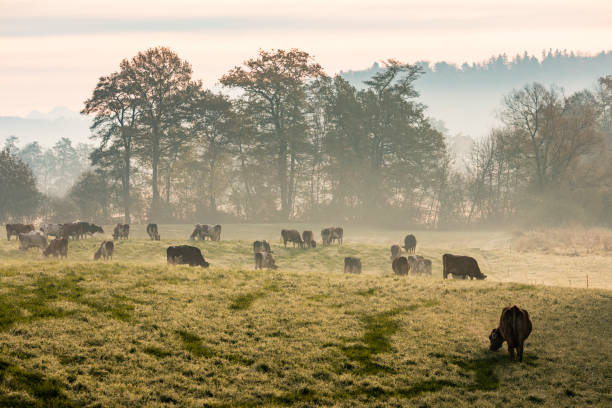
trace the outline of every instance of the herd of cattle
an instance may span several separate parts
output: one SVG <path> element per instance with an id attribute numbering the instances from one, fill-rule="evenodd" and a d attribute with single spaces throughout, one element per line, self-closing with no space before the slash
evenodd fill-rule
<path id="1" fill-rule="evenodd" d="M 98 233 L 104 233 L 103 227 L 87 222 L 76 222 L 61 224 L 43 224 L 37 232 L 32 224 L 6 224 L 7 240 L 16 235 L 20 243 L 20 249 L 24 251 L 33 247 L 43 249 L 43 257 L 67 257 L 69 238 L 76 240 Z M 392 272 L 398 275 L 432 275 L 432 261 L 416 254 L 417 241 L 414 235 L 410 234 L 405 237 L 403 246 L 392 244 L 390 257 Z M 480 270 L 477 262 L 473 257 L 444 254 L 442 258 L 444 280 L 450 275 L 456 278 L 485 279 L 486 277 Z M 205 267 L 209 265 L 197 247 L 187 245 L 167 247 L 167 262 L 173 264 L 185 264 Z M 253 242 L 253 249 L 255 269 L 278 269 L 269 243 L 264 240 Z M 317 248 L 312 230 L 306 230 L 301 233 L 294 229 L 282 229 L 281 239 L 286 249 L 288 241 L 299 248 Z M 222 225 L 196 224 L 190 238 L 192 240 L 204 240 L 219 241 L 221 237 Z M 321 230 L 322 245 L 327 246 L 336 243 L 342 246 L 344 231 L 342 227 L 328 227 Z M 112 259 L 114 248 L 114 242 L 104 240 L 94 254 L 94 260 L 105 259 Z M 344 273 L 362 273 L 361 258 L 347 257 L 344 260 Z M 129 239 L 130 224 L 117 224 L 113 231 L 113 240 Z M 161 240 L 157 224 L 151 223 L 146 226 L 146 232 L 151 240 Z M 48 242 L 48 236 L 55 236 L 54 240 Z M 401 255 L 404 251 L 408 256 Z"/>
<path id="2" fill-rule="evenodd" d="M 20 249 L 24 251 L 32 247 L 41 248 L 43 257 L 67 257 L 69 238 L 76 240 L 98 233 L 104 233 L 102 227 L 85 222 L 77 222 L 62 224 L 43 224 L 38 232 L 32 224 L 6 224 L 7 239 L 16 236 L 20 243 Z M 498 350 L 506 341 L 511 358 L 514 358 L 514 350 L 517 351 L 518 360 L 522 362 L 524 342 L 531 332 L 532 326 L 528 312 L 516 306 L 503 308 L 498 328 L 493 329 L 489 337 L 491 350 Z M 432 261 L 416 254 L 417 241 L 414 235 L 410 234 L 405 237 L 403 246 L 393 244 L 390 257 L 392 270 L 397 275 L 432 275 Z M 477 262 L 473 257 L 444 254 L 442 258 L 444 280 L 450 275 L 455 278 L 484 280 L 486 276 L 480 270 Z M 189 245 L 169 246 L 166 251 L 167 263 L 206 267 L 210 265 L 204 258 L 199 248 Z M 278 269 L 269 243 L 263 239 L 253 242 L 255 269 Z M 301 248 L 316 248 L 316 242 L 312 231 L 308 230 L 302 232 L 282 229 L 281 238 L 285 249 L 288 241 Z M 189 239 L 194 240 L 203 240 L 220 241 L 222 225 L 213 226 L 197 224 Z M 344 231 L 340 226 L 321 229 L 322 246 L 327 246 L 336 242 L 342 246 Z M 114 241 L 104 240 L 94 254 L 94 260 L 105 259 L 112 259 L 114 250 Z M 344 273 L 362 273 L 361 258 L 347 257 L 344 260 Z M 117 224 L 113 231 L 113 240 L 129 239 L 130 224 Z M 152 223 L 147 225 L 146 232 L 151 240 L 160 240 L 158 225 Z M 48 236 L 56 237 L 48 243 Z M 404 257 L 403 252 L 410 255 Z"/>

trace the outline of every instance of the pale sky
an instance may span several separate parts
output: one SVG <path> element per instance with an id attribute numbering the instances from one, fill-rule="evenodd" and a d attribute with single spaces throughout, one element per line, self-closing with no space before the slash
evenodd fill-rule
<path id="1" fill-rule="evenodd" d="M 214 86 L 221 75 L 234 66 L 255 55 L 259 48 L 299 48 L 312 53 L 329 75 L 343 70 L 368 68 L 374 62 L 389 58 L 410 62 L 423 60 L 461 63 L 485 60 L 500 53 L 511 55 L 525 51 L 539 56 L 542 50 L 557 49 L 593 54 L 612 49 L 612 1 L 514 0 L 510 1 L 450 0 L 415 1 L 317 0 L 304 1 L 280 0 L 209 1 L 181 0 L 154 1 L 150 0 L 86 0 L 22 1 L 0 0 L 0 116 L 22 116 L 33 110 L 47 111 L 58 105 L 80 111 L 83 102 L 91 93 L 99 76 L 114 72 L 121 60 L 153 46 L 168 46 L 193 65 L 195 78 L 202 79 L 206 86 Z"/>

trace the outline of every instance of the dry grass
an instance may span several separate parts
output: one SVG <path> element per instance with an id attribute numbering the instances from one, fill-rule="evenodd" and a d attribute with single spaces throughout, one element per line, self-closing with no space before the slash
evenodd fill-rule
<path id="1" fill-rule="evenodd" d="M 517 250 L 523 252 L 543 252 L 551 254 L 571 256 L 597 255 L 612 256 L 612 231 L 601 228 L 593 228 L 589 229 L 575 227 L 577 228 L 569 228 L 551 229 L 521 232 L 515 232 L 513 235 L 512 246 Z"/>
<path id="2" fill-rule="evenodd" d="M 137 240 L 118 243 L 114 262 L 90 261 L 99 239 L 71 243 L 68 261 L 43 260 L 32 249 L 23 260 L 15 242 L 0 241 L 0 403 L 4 406 L 331 406 L 611 406 L 612 295 L 609 290 L 567 288 L 499 282 L 505 278 L 501 265 L 517 265 L 525 255 L 500 246 L 484 248 L 469 247 L 476 241 L 459 243 L 451 251 L 476 254 L 491 281 L 441 280 L 439 255 L 453 246 L 435 246 L 435 233 L 428 233 L 420 252 L 434 259 L 434 278 L 394 277 L 389 268 L 387 245 L 353 242 L 344 246 L 306 251 L 281 248 L 273 241 L 279 271 L 253 271 L 249 240 L 198 243 L 213 267 L 205 269 L 165 265 L 163 248 L 179 239 L 156 242 Z M 488 333 L 496 326 L 502 306 L 516 302 L 531 312 L 535 331 L 527 342 L 524 364 L 508 362 L 507 352 L 488 353 Z M 343 275 L 342 258 L 346 255 L 362 256 L 365 274 Z M 554 259 L 588 259 L 539 254 L 533 262 Z M 455 241 L 442 235 L 437 242 Z M 493 238 L 507 243 L 499 233 Z M 539 277 L 549 276 L 546 267 Z"/>

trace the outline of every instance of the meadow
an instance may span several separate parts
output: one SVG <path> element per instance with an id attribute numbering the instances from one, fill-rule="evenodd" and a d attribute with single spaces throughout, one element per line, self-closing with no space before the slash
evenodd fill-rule
<path id="1" fill-rule="evenodd" d="M 224 225 L 221 242 L 196 242 L 211 265 L 208 269 L 166 265 L 165 247 L 186 242 L 193 226 L 160 225 L 161 242 L 145 240 L 144 226 L 132 226 L 130 241 L 117 241 L 114 260 L 95 262 L 91 258 L 102 236 L 70 243 L 68 260 L 41 259 L 40 251 L 19 252 L 17 242 L 0 239 L 0 406 L 23 407 L 66 406 L 356 406 L 477 407 L 510 406 L 608 406 L 612 405 L 612 255 L 606 248 L 607 231 L 599 232 L 599 246 L 575 233 L 576 239 L 547 241 L 538 233 L 417 231 L 418 253 L 433 259 L 433 277 L 396 277 L 391 272 L 388 246 L 401 240 L 406 232 L 345 226 L 345 245 L 306 250 L 281 247 L 279 230 L 285 226 L 305 230 L 305 225 Z M 488 333 L 497 325 L 502 306 L 517 304 L 529 310 L 535 329 L 527 341 L 524 363 L 510 362 L 505 347 L 497 353 L 488 351 Z M 446 252 L 475 255 L 487 277 L 487 281 L 442 280 L 440 255 Z M 269 239 L 280 269 L 273 271 L 254 271 L 251 246 L 254 239 Z M 344 256 L 361 256 L 364 270 L 361 275 L 344 275 L 342 269 Z M 309 225 L 319 242 L 320 225 Z M 111 227 L 105 225 L 106 237 L 110 237 Z"/>

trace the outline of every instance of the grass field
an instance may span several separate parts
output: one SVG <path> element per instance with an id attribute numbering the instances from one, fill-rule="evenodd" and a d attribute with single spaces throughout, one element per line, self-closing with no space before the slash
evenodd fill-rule
<path id="1" fill-rule="evenodd" d="M 283 249 L 279 241 L 279 225 L 225 225 L 221 242 L 197 242 L 212 267 L 206 269 L 165 265 L 165 247 L 186 242 L 191 226 L 160 226 L 161 242 L 144 240 L 144 227 L 132 226 L 133 240 L 118 242 L 113 262 L 92 262 L 92 256 L 102 237 L 70 243 L 68 261 L 42 260 L 35 249 L 23 254 L 15 241 L 0 240 L 0 406 L 319 406 L 569 406 L 611 406 L 612 400 L 612 257 L 605 252 L 532 250 L 522 239 L 520 253 L 512 234 L 501 232 L 417 232 L 418 252 L 433 259 L 434 277 L 396 277 L 391 274 L 388 247 L 406 233 L 345 227 L 346 245 L 309 250 Z M 497 324 L 502 307 L 513 302 L 529 310 L 535 328 L 526 345 L 525 362 L 510 362 L 505 348 L 496 353 L 488 352 L 488 334 Z M 440 255 L 445 252 L 471 254 L 478 259 L 488 281 L 441 280 Z M 253 271 L 251 241 L 258 238 L 271 240 L 279 271 Z M 361 256 L 364 268 L 363 275 L 343 275 L 343 256 Z M 321 226 L 311 226 L 317 237 Z"/>

